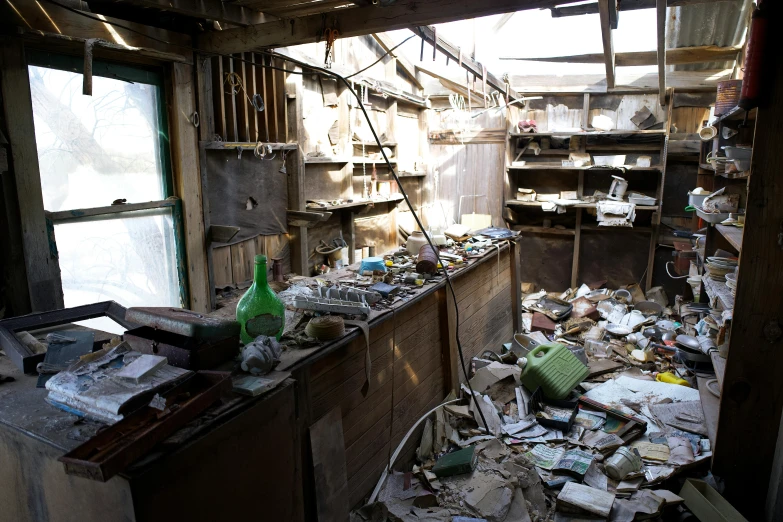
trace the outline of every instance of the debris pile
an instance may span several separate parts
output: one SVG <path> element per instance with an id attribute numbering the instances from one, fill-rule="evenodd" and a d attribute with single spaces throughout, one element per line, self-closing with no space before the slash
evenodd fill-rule
<path id="1" fill-rule="evenodd" d="M 587 519 L 626 521 L 653 519 L 680 520 L 687 510 L 678 494 L 686 477 L 700 477 L 720 491 L 721 487 L 708 471 L 711 444 L 695 378 L 711 372 L 710 353 L 716 350 L 714 338 L 720 329 L 712 316 L 694 313 L 695 305 L 679 301 L 671 308 L 661 287 L 644 293 L 637 285 L 611 290 L 600 284 L 586 285 L 555 295 L 543 291 L 524 295 L 523 331 L 496 352 L 488 351 L 471 360 L 470 386 L 461 385 L 461 401 L 454 394 L 424 421 L 415 463 L 391 462 L 391 473 L 384 475 L 367 505 L 352 513 L 352 521 L 421 521 L 483 520 L 488 522 L 567 521 Z"/>

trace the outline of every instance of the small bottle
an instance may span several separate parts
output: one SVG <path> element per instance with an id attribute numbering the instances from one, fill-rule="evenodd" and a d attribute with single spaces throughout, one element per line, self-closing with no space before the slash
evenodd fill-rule
<path id="1" fill-rule="evenodd" d="M 268 285 L 267 278 L 267 258 L 263 255 L 255 255 L 254 282 L 240 300 L 237 306 L 237 320 L 241 326 L 240 338 L 244 344 L 248 344 L 261 335 L 275 338 L 279 341 L 283 331 L 285 319 L 285 308 L 282 302 Z"/>

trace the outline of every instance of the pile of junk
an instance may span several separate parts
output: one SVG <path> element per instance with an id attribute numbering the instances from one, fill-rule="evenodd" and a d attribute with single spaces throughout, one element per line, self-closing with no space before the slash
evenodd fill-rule
<path id="1" fill-rule="evenodd" d="M 441 404 L 421 417 L 399 444 L 366 505 L 350 513 L 352 522 L 413 521 L 500 522 L 608 520 L 613 521 L 653 520 L 674 521 L 717 520 L 718 513 L 740 516 L 722 497 L 723 483 L 709 471 L 713 437 L 699 397 L 705 393 L 720 395 L 712 364 L 726 335 L 731 319 L 703 304 L 686 302 L 679 295 L 672 306 L 660 286 L 645 292 L 636 284 L 612 290 L 600 283 L 553 294 L 542 291 L 523 295 L 522 331 L 510 343 L 470 359 L 469 378 Z M 414 461 L 399 458 L 415 450 Z"/>

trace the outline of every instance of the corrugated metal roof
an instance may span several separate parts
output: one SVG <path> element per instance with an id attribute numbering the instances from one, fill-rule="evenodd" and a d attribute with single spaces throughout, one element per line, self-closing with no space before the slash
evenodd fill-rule
<path id="1" fill-rule="evenodd" d="M 744 43 L 746 30 L 752 8 L 752 0 L 737 0 L 733 1 L 719 1 L 669 8 L 668 14 L 666 38 L 667 48 L 675 48 L 713 45 L 721 47 L 739 46 Z M 697 70 L 724 69 L 733 67 L 733 62 L 710 62 L 704 63 L 674 66 L 674 70 Z"/>

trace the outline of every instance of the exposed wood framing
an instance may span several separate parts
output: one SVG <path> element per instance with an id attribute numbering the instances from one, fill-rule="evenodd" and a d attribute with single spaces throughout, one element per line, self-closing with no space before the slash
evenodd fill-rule
<path id="1" fill-rule="evenodd" d="M 133 30 L 132 31 L 113 25 L 88 18 L 46 2 L 14 2 L 15 10 L 8 10 L 13 16 L 8 22 L 19 27 L 30 38 L 36 38 L 40 40 L 40 36 L 59 38 L 55 45 L 62 46 L 67 39 L 76 42 L 73 48 L 83 52 L 83 42 L 88 39 L 96 39 L 95 58 L 101 58 L 101 51 L 114 53 L 116 59 L 116 51 L 122 52 L 125 57 L 132 60 L 135 55 L 173 61 L 190 61 L 189 53 L 186 48 L 190 45 L 190 38 L 183 34 L 165 30 L 150 26 L 105 16 L 106 22 L 113 22 Z M 94 18 L 95 14 L 85 13 Z"/>
<path id="2" fill-rule="evenodd" d="M 408 77 L 419 89 L 423 89 L 423 87 L 416 77 L 416 72 L 414 66 L 402 54 L 395 52 L 390 52 L 390 56 L 397 59 L 397 64 L 405 73 Z M 372 36 L 381 47 L 387 52 L 389 52 L 396 45 L 386 33 L 374 33 Z"/>
<path id="3" fill-rule="evenodd" d="M 666 64 L 671 65 L 679 65 L 710 62 L 735 61 L 741 51 L 741 47 L 696 46 L 671 49 L 666 49 Z M 539 62 L 564 63 L 604 63 L 604 54 L 588 54 L 542 58 L 506 57 L 501 57 L 500 60 L 519 60 Z M 627 66 L 657 65 L 658 61 L 658 53 L 656 49 L 655 51 L 615 53 L 615 66 Z"/>
<path id="4" fill-rule="evenodd" d="M 440 36 L 437 36 L 433 27 L 420 26 L 413 29 L 414 32 L 420 34 L 426 41 L 431 43 L 448 57 L 458 63 L 460 59 L 460 48 Z M 484 69 L 482 64 L 462 54 L 462 67 L 475 77 L 482 78 L 486 71 L 486 76 L 487 84 L 494 89 L 502 93 L 506 93 L 506 83 L 502 80 Z M 508 93 L 511 98 L 516 98 L 520 95 L 512 88 L 509 88 Z"/>
<path id="5" fill-rule="evenodd" d="M 616 5 L 615 0 L 599 0 L 599 11 L 601 27 L 604 60 L 606 71 L 606 81 L 607 89 L 613 89 L 615 86 L 615 57 L 613 45 L 611 22 L 611 11 L 616 11 Z"/>
<path id="6" fill-rule="evenodd" d="M 247 27 L 211 32 L 202 36 L 199 42 L 200 48 L 210 52 L 233 53 L 268 47 L 277 47 L 314 42 L 322 35 L 324 25 L 337 27 L 342 38 L 400 29 L 416 25 L 435 24 L 527 9 L 545 8 L 554 6 L 557 2 L 550 0 L 487 0 L 480 2 L 463 2 L 456 4 L 450 0 L 433 0 L 426 2 L 407 0 L 388 7 L 370 6 L 351 9 L 335 10 L 324 17 L 318 14 L 297 18 L 293 25 L 286 21 L 268 22 Z"/>
<path id="7" fill-rule="evenodd" d="M 3 71 L 0 75 L 0 91 L 2 95 L 4 116 L 8 124 L 6 130 L 10 149 L 20 215 L 23 251 L 32 311 L 39 312 L 64 308 L 60 270 L 54 238 L 54 229 L 50 230 L 45 217 L 33 118 L 32 103 L 27 67 L 22 40 L 4 37 L 0 42 L 0 57 Z"/>
<path id="8" fill-rule="evenodd" d="M 243 26 L 268 22 L 269 18 L 259 11 L 233 3 L 219 0 L 124 0 L 124 3 L 146 8 L 152 8 L 198 18 L 206 19 Z"/>
<path id="9" fill-rule="evenodd" d="M 599 3 L 593 3 L 551 8 L 552 17 L 560 17 L 599 13 Z M 656 0 L 624 0 L 618 4 L 618 10 L 624 11 L 653 8 L 656 8 Z M 731 2 L 740 3 L 740 0 L 668 0 L 668 6 L 673 7 L 718 2 Z"/>
<path id="10" fill-rule="evenodd" d="M 190 309 L 199 312 L 211 311 L 211 290 L 209 283 L 208 262 L 201 178 L 199 166 L 198 132 L 191 119 L 196 110 L 193 66 L 176 63 L 172 65 L 169 119 L 171 131 L 171 152 L 175 191 L 182 201 L 184 224 L 184 235 L 190 302 Z"/>
<path id="11" fill-rule="evenodd" d="M 586 92 L 595 93 L 629 94 L 647 92 L 658 92 L 659 86 L 657 73 L 640 73 L 632 70 L 628 71 L 617 70 L 616 87 L 607 91 L 604 74 L 586 74 L 575 76 L 537 75 L 514 75 L 510 77 L 510 83 L 519 93 L 530 94 L 556 93 L 561 94 L 582 94 Z M 731 78 L 733 69 L 719 70 L 687 71 L 672 71 L 667 74 L 667 81 L 668 87 L 674 87 L 679 92 L 715 92 L 717 82 Z"/>
<path id="12" fill-rule="evenodd" d="M 430 69 L 421 65 L 416 65 L 415 68 L 416 71 L 427 75 L 438 80 L 442 86 L 464 96 L 466 98 L 470 95 L 472 103 L 480 104 L 482 100 L 478 95 L 473 92 L 469 92 L 466 84 L 462 84 L 452 79 L 445 77 Z"/>
<path id="13" fill-rule="evenodd" d="M 658 71 L 659 93 L 661 107 L 666 105 L 666 53 L 665 46 L 666 24 L 666 0 L 656 0 L 657 30 L 657 59 Z"/>
<path id="14" fill-rule="evenodd" d="M 779 268 L 783 263 L 783 249 L 780 232 L 783 221 L 783 181 L 778 172 L 783 159 L 783 128 L 780 124 L 783 119 L 783 54 L 769 53 L 764 67 L 771 72 L 767 83 L 768 103 L 758 109 L 746 206 L 746 225 L 744 229 L 729 351 L 722 387 L 719 418 L 713 461 L 713 472 L 726 481 L 726 498 L 749 520 L 774 520 L 780 517 L 764 517 L 765 498 L 771 484 L 774 498 L 780 486 L 779 461 L 774 462 L 783 406 L 783 384 L 779 370 L 783 365 L 783 273 Z"/>

